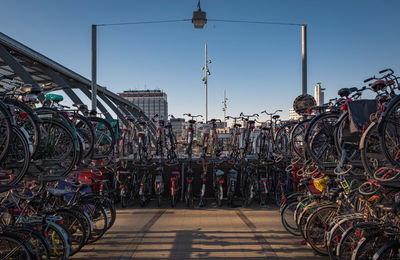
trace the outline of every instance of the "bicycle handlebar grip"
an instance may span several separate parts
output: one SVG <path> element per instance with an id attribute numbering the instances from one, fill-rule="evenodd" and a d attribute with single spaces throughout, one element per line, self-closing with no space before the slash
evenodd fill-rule
<path id="1" fill-rule="evenodd" d="M 389 69 L 385 69 L 378 72 L 381 73 L 379 74 L 384 73 L 388 71 L 390 71 L 394 72 L 392 70 L 388 68 Z"/>
<path id="2" fill-rule="evenodd" d="M 372 77 L 371 77 L 364 80 L 364 83 L 366 83 L 377 78 L 374 77 L 376 76 Z"/>

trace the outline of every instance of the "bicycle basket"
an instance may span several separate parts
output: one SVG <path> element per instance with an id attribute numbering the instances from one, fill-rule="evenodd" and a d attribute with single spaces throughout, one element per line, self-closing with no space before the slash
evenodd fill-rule
<path id="1" fill-rule="evenodd" d="M 377 101 L 376 99 L 370 100 L 362 99 L 364 100 L 360 100 L 352 101 L 348 102 L 347 105 L 349 113 L 350 125 L 350 133 L 362 133 L 364 128 L 369 125 L 370 121 L 369 119 L 371 114 L 376 112 L 377 110 Z"/>
<path id="2" fill-rule="evenodd" d="M 313 182 L 313 183 L 315 187 L 318 191 L 323 192 L 327 190 L 327 186 L 330 180 L 328 176 L 326 176 L 326 177 L 318 179 L 314 179 Z"/>

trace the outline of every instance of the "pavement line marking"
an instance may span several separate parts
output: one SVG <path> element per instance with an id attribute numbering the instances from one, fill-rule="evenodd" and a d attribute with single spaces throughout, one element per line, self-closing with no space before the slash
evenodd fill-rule
<path id="1" fill-rule="evenodd" d="M 271 246 L 267 240 L 262 234 L 258 234 L 256 228 L 256 227 L 252 221 L 240 210 L 242 209 L 235 209 L 236 213 L 239 217 L 253 233 L 254 236 L 260 246 L 262 247 L 262 251 L 266 253 L 267 255 L 267 259 L 276 259 L 278 258 L 275 251 L 273 250 Z"/>
<path id="2" fill-rule="evenodd" d="M 125 253 L 118 259 L 120 260 L 125 260 L 132 259 L 138 247 L 141 243 L 145 236 L 153 225 L 157 222 L 157 220 L 168 210 L 166 209 L 162 209 L 157 212 L 138 232 L 137 230 L 137 235 L 129 242 L 131 243 L 127 245 L 124 250 Z"/>

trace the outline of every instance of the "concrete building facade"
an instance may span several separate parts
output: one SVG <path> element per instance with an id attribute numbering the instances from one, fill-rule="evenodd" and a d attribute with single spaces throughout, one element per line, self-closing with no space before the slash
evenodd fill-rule
<path id="1" fill-rule="evenodd" d="M 142 109 L 145 114 L 150 118 L 154 117 L 157 113 L 163 120 L 168 120 L 168 108 L 167 95 L 164 91 L 160 90 L 129 90 L 122 93 L 118 93 L 118 95 L 126 99 Z"/>

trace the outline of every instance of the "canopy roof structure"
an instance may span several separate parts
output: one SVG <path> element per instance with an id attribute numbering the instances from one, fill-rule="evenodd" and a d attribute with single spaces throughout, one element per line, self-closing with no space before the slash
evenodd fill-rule
<path id="1" fill-rule="evenodd" d="M 84 77 L 26 46 L 4 34 L 0 32 L 0 74 L 5 75 L 23 83 L 42 88 L 46 92 L 61 90 L 76 104 L 83 104 L 81 98 L 77 95 L 76 90 L 79 90 L 91 100 L 91 81 Z M 109 119 L 113 117 L 104 105 L 107 105 L 116 114 L 118 118 L 125 126 L 129 126 L 128 116 L 133 116 L 133 118 L 147 121 L 151 133 L 155 134 L 156 130 L 155 126 L 151 120 L 147 117 L 139 107 L 101 86 L 97 85 L 97 100 L 98 108 L 105 117 Z M 136 127 L 141 128 L 136 122 Z"/>

